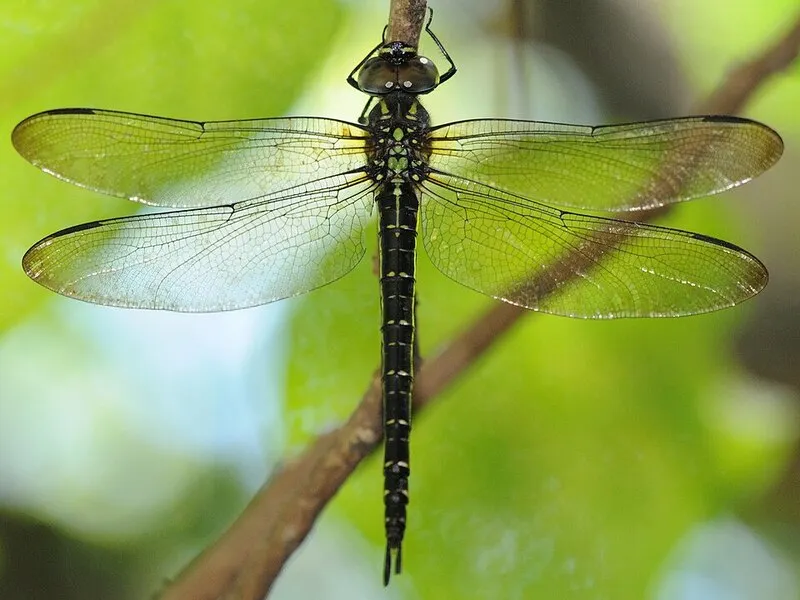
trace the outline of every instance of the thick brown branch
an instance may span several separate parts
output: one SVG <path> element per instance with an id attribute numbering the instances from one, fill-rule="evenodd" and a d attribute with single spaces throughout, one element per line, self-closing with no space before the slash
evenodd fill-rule
<path id="1" fill-rule="evenodd" d="M 162 600 L 256 600 L 266 594 L 288 558 L 307 535 L 320 512 L 360 462 L 374 450 L 382 438 L 380 383 L 376 374 L 354 413 L 346 423 L 319 438 L 299 456 L 273 475 L 225 534 L 190 565 L 161 595 Z M 415 385 L 414 408 L 417 413 L 463 372 L 527 311 L 498 302 L 419 369 Z M 797 55 L 800 48 L 800 18 L 797 23 L 784 38 L 757 58 L 733 72 L 703 106 L 705 112 L 715 114 L 736 112 L 770 76 L 787 67 Z M 416 11 L 421 10 L 423 18 L 394 18 L 388 39 L 417 40 L 425 13 L 424 2 L 405 0 Z M 399 22 L 417 24 L 417 38 L 405 33 Z M 552 267 L 566 271 L 558 276 L 565 278 L 571 265 L 568 258 Z M 655 213 L 641 213 L 639 220 L 651 219 Z"/>

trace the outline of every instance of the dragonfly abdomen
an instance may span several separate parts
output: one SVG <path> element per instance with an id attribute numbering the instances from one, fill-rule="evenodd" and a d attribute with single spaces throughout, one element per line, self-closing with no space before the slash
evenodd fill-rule
<path id="1" fill-rule="evenodd" d="M 382 385 L 385 433 L 384 482 L 385 523 L 387 546 L 384 579 L 387 583 L 391 570 L 392 555 L 395 554 L 395 573 L 401 571 L 401 548 L 406 522 L 406 506 L 408 502 L 409 452 L 409 437 L 411 425 L 411 400 L 413 380 L 415 270 L 418 199 L 410 182 L 396 179 L 385 182 L 376 197 L 380 218 L 379 227 L 380 247 L 380 279 L 382 310 Z"/>

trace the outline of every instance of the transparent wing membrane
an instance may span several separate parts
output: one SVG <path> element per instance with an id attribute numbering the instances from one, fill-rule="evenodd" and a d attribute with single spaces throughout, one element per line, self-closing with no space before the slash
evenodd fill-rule
<path id="1" fill-rule="evenodd" d="M 596 318 L 680 316 L 711 311 L 734 305 L 756 294 L 767 284 L 767 269 L 749 253 L 725 242 L 689 232 L 643 224 L 565 212 L 474 182 L 439 174 L 423 183 L 422 232 L 425 248 L 435 267 L 454 280 L 480 292 L 529 309 L 573 317 Z"/>
<path id="2" fill-rule="evenodd" d="M 357 125 L 325 118 L 284 118 L 204 123 L 93 109 L 64 109 L 35 114 L 18 125 L 12 135 L 13 144 L 20 154 L 33 164 L 66 181 L 106 194 L 154 205 L 179 208 L 213 206 L 253 198 L 364 167 L 364 144 L 369 132 Z"/>
<path id="3" fill-rule="evenodd" d="M 51 174 L 90 189 L 151 204 L 191 209 L 95 222 L 64 230 L 40 241 L 24 256 L 23 267 L 34 280 L 60 293 L 101 304 L 186 311 L 224 310 L 262 304 L 310 290 L 348 273 L 363 256 L 362 231 L 371 214 L 374 188 L 382 184 L 368 170 L 369 128 L 323 118 L 292 118 L 202 123 L 91 109 L 65 109 L 34 115 L 17 126 L 12 137 L 15 147 L 31 162 Z M 461 121 L 432 129 L 426 139 L 430 172 L 420 185 L 424 245 L 440 271 L 479 292 L 531 309 L 579 317 L 672 316 L 704 312 L 736 304 L 758 292 L 768 280 L 764 266 L 744 250 L 698 234 L 559 211 L 547 203 L 597 210 L 629 210 L 649 208 L 725 190 L 747 181 L 772 165 L 782 153 L 782 141 L 770 128 L 734 117 L 694 117 L 603 128 L 504 120 Z"/>
<path id="4" fill-rule="evenodd" d="M 217 311 L 255 306 L 303 293 L 330 282 L 349 272 L 364 255 L 363 229 L 372 209 L 374 183 L 363 174 L 332 177 L 257 199 L 228 205 L 132 216 L 89 223 L 63 230 L 40 241 L 25 254 L 22 265 L 31 279 L 61 294 L 105 305 L 180 311 Z"/>
<path id="5" fill-rule="evenodd" d="M 435 170 L 503 189 L 546 204 L 597 211 L 622 211 L 647 209 L 724 191 L 748 181 L 773 165 L 782 154 L 782 140 L 772 129 L 758 123 L 734 117 L 690 117 L 686 118 L 621 125 L 593 127 L 511 120 L 474 120 L 451 123 L 433 129 L 430 135 L 430 166 Z"/>

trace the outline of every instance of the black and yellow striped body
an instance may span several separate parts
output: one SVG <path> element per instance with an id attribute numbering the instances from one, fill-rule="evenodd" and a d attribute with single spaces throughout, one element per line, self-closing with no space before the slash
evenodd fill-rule
<path id="1" fill-rule="evenodd" d="M 429 123 L 428 114 L 412 94 L 396 91 L 381 98 L 369 114 L 369 125 L 374 134 L 368 149 L 370 175 L 381 184 L 375 198 L 379 214 L 380 280 L 382 309 L 382 382 L 385 442 L 384 471 L 384 495 L 387 548 L 385 580 L 388 580 L 392 553 L 396 552 L 396 572 L 401 569 L 401 547 L 406 521 L 406 506 L 408 502 L 409 444 L 414 368 L 414 335 L 415 269 L 419 200 L 416 184 L 426 176 L 422 150 Z"/>

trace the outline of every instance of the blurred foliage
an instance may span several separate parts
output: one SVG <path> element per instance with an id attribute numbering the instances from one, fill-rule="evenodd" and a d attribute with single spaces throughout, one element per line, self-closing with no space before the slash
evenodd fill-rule
<path id="1" fill-rule="evenodd" d="M 743 378 L 729 349 L 734 330 L 750 309 L 746 306 L 716 314 L 673 320 L 590 322 L 530 314 L 414 422 L 410 513 L 404 559 L 406 574 L 392 582 L 396 589 L 424 598 L 642 598 L 651 593 L 666 557 L 692 525 L 737 508 L 768 486 L 790 451 L 791 435 L 744 440 L 721 416 L 731 410 Z M 320 52 L 342 30 L 343 8 L 329 0 L 202 2 L 168 0 L 133 3 L 118 1 L 29 2 L 6 0 L 0 22 L 0 73 L 5 93 L 0 96 L 0 129 L 8 133 L 27 114 L 62 106 L 103 107 L 191 119 L 242 118 L 283 114 L 310 84 L 325 55 Z M 344 418 L 357 403 L 380 360 L 378 288 L 371 261 L 366 259 L 351 275 L 304 298 L 292 318 L 286 389 L 291 450 L 298 450 L 323 428 Z M 35 172 L 5 142 L 0 148 L 4 179 L 0 272 L 0 332 L 36 313 L 51 295 L 26 279 L 18 264 L 25 249 L 42 236 L 75 223 L 135 210 L 136 205 L 91 194 Z M 33 555 L 38 574 L 88 581 L 73 597 L 112 597 L 87 583 L 99 581 L 105 591 L 136 578 L 135 593 L 158 586 L 158 560 L 175 560 L 162 546 L 166 538 L 180 538 L 187 555 L 211 539 L 226 518 L 214 508 L 239 502 L 235 484 L 211 469 L 197 487 L 213 487 L 215 502 L 198 503 L 198 488 L 187 488 L 161 522 L 124 549 L 103 546 L 117 582 L 70 565 L 69 576 Z M 746 10 L 727 10 L 721 2 L 680 3 L 663 10 L 696 81 L 709 90 L 737 59 L 747 57 L 788 24 L 788 2 L 773 0 Z M 419 260 L 419 337 L 424 355 L 430 355 L 492 302 L 444 278 L 422 255 Z M 373 456 L 346 485 L 325 515 L 355 523 L 375 547 L 369 557 L 377 581 L 383 546 L 381 460 Z M 747 244 L 719 201 L 678 208 L 666 223 Z M 788 119 L 787 93 L 797 94 L 797 77 L 770 84 L 759 96 L 759 119 Z M 7 558 L 25 545 L 1 530 L 0 581 L 17 586 L 17 563 Z M 22 536 L 32 544 L 51 535 L 50 525 L 32 524 L 45 534 Z M 103 552 L 76 542 L 91 563 Z M 48 541 L 40 546 L 47 557 L 58 556 Z M 355 63 L 364 47 L 345 48 Z M 458 77 L 478 80 L 482 75 L 461 70 Z M 451 6 L 436 13 L 444 24 Z M 714 38 L 705 31 L 713 20 Z"/>
<path id="2" fill-rule="evenodd" d="M 54 520 L 40 518 L 33 509 L 28 514 L 0 511 L 0 597 L 4 600 L 84 600 L 88 598 L 123 600 L 149 597 L 168 583 L 169 577 L 194 555 L 195 549 L 214 537 L 228 523 L 227 512 L 231 506 L 243 506 L 241 487 L 228 469 L 215 470 L 205 463 L 167 510 L 154 514 L 151 527 L 137 521 L 138 531 L 107 535 L 89 535 L 78 527 L 73 529 Z M 180 562 L 174 565 L 176 553 L 180 556 Z"/>
<path id="3" fill-rule="evenodd" d="M 724 0 L 704 0 L 703 2 L 689 3 L 676 2 L 673 7 L 664 7 L 660 10 L 675 39 L 688 75 L 701 95 L 714 89 L 730 71 L 771 45 L 792 26 L 798 9 L 797 0 L 770 0 L 752 4 L 746 9 L 729 10 L 730 4 Z M 800 69 L 796 61 L 784 75 L 773 78 L 754 95 L 746 109 L 748 115 L 762 115 L 785 136 L 796 136 L 800 134 L 800 124 L 795 107 L 800 100 Z"/>

